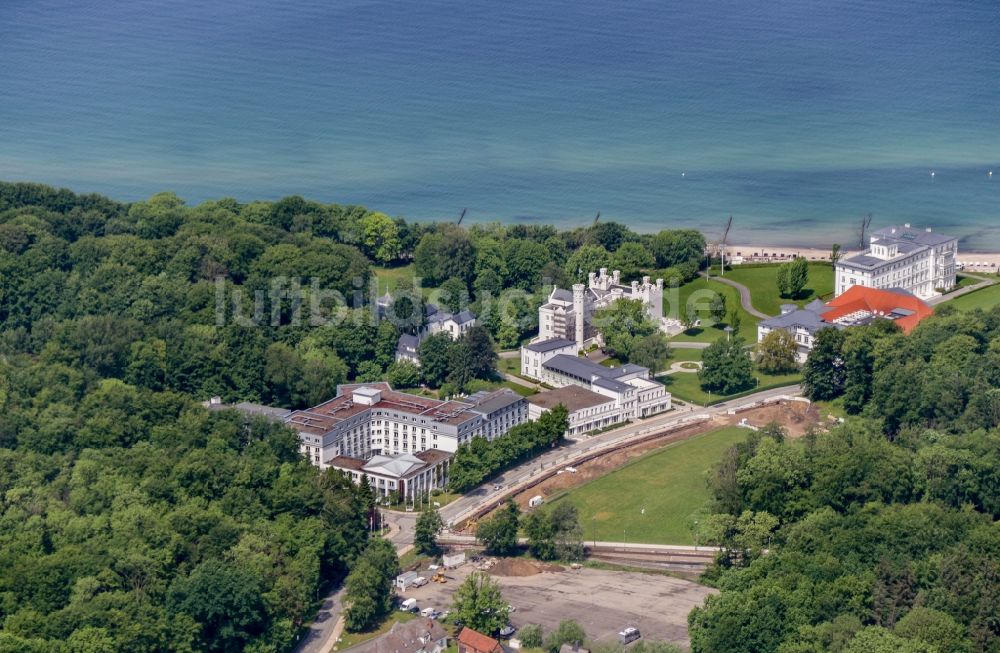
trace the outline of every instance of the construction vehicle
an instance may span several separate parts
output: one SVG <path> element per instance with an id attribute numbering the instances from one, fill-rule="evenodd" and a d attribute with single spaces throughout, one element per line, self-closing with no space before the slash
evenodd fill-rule
<path id="1" fill-rule="evenodd" d="M 436 572 L 432 577 L 432 582 L 445 584 L 447 582 L 446 578 L 442 572 Z"/>

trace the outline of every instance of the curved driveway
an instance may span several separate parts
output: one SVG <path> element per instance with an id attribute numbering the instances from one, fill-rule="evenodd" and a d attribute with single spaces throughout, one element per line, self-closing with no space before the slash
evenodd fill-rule
<path id="1" fill-rule="evenodd" d="M 766 319 L 770 317 L 754 308 L 751 301 L 751 294 L 748 288 L 744 285 L 723 277 L 709 277 L 703 274 L 706 278 L 720 282 L 735 288 L 739 291 L 741 303 L 742 307 L 750 314 L 760 319 Z"/>

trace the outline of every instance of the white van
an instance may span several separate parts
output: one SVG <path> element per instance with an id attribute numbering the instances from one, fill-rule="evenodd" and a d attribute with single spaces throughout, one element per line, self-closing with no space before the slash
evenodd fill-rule
<path id="1" fill-rule="evenodd" d="M 414 611 L 418 608 L 416 598 L 410 598 L 403 601 L 400 605 L 400 610 L 409 612 L 410 611 Z"/>
<path id="2" fill-rule="evenodd" d="M 427 607 L 420 611 L 421 616 L 427 618 L 431 618 L 436 612 L 435 608 Z"/>
<path id="3" fill-rule="evenodd" d="M 540 495 L 536 495 L 530 499 L 528 505 L 533 508 L 542 505 L 544 501 L 544 497 Z"/>

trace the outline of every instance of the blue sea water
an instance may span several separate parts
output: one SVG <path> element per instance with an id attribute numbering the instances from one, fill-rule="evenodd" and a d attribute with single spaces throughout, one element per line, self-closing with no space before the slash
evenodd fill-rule
<path id="1" fill-rule="evenodd" d="M 669 226 L 696 226 L 713 236 L 732 213 L 732 242 L 815 245 L 856 242 L 860 217 L 871 212 L 876 226 L 904 220 L 960 235 L 965 249 L 1000 250 L 1000 4 L 992 0 L 695 0 L 666 2 L 431 0 L 416 2 L 352 0 L 130 0 L 3 0 L 0 8 L 0 180 L 34 180 L 132 200 L 170 189 L 192 202 L 229 195 L 244 200 L 299 194 L 320 200 L 362 204 L 410 219 L 451 219 L 468 207 L 467 221 L 550 222 L 563 226 L 588 225 L 596 212 L 645 232 Z"/>

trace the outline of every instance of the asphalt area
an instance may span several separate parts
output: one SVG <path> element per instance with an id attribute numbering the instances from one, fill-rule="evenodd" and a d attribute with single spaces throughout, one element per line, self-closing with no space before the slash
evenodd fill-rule
<path id="1" fill-rule="evenodd" d="M 544 565 L 521 559 L 505 559 L 487 571 L 500 585 L 504 598 L 515 608 L 510 621 L 519 628 L 529 623 L 540 624 L 546 633 L 555 629 L 562 620 L 573 619 L 582 625 L 590 641 L 608 643 L 616 641 L 618 632 L 629 625 L 639 628 L 644 639 L 669 642 L 688 647 L 687 618 L 689 612 L 715 590 L 689 581 L 662 575 L 600 570 L 585 568 L 576 570 L 556 565 Z M 420 609 L 431 607 L 441 611 L 450 609 L 452 595 L 467 575 L 477 569 L 473 564 L 467 563 L 461 567 L 446 571 L 447 584 L 434 583 L 400 592 L 400 598 L 416 598 Z M 433 572 L 420 572 L 429 579 Z"/>

